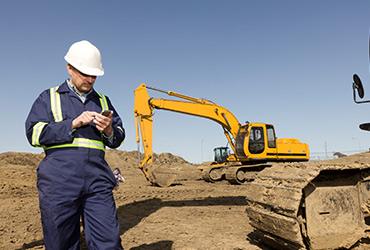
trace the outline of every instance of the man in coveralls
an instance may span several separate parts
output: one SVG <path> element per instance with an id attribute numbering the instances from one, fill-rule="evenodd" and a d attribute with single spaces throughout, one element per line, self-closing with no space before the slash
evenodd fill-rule
<path id="1" fill-rule="evenodd" d="M 72 44 L 64 58 L 67 62 L 67 71 L 70 78 L 60 85 L 42 92 L 34 103 L 26 121 L 26 131 L 27 137 L 32 146 L 44 148 L 46 156 L 39 165 L 37 172 L 37 183 L 45 247 L 50 250 L 65 249 L 80 249 L 80 218 L 82 218 L 86 241 L 89 249 L 122 249 L 120 237 L 120 232 L 112 190 L 116 184 L 115 177 L 104 158 L 105 154 L 105 146 L 116 148 L 124 141 L 125 134 L 121 120 L 108 98 L 94 90 L 93 86 L 97 77 L 104 74 L 99 50 L 88 41 L 81 41 Z"/>

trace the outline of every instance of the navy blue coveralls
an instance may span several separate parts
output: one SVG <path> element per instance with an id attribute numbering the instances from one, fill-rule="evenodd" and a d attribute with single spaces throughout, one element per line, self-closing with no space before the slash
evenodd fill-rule
<path id="1" fill-rule="evenodd" d="M 84 104 L 80 99 L 68 86 L 66 81 L 56 90 L 60 100 L 60 105 L 51 93 L 52 89 L 43 91 L 33 105 L 26 121 L 26 134 L 31 145 L 43 147 L 46 155 L 37 169 L 37 182 L 45 247 L 52 250 L 63 249 L 80 249 L 80 218 L 83 218 L 85 237 L 89 249 L 122 249 L 121 245 L 119 225 L 112 190 L 116 184 L 115 178 L 110 168 L 104 158 L 105 154 L 104 147 L 116 148 L 121 144 L 125 136 L 121 120 L 108 98 L 99 94 L 94 90 L 88 95 Z M 95 111 L 100 113 L 102 109 L 102 97 L 106 98 L 106 107 L 113 111 L 113 139 L 109 140 L 98 131 L 93 124 L 84 126 L 72 131 L 72 120 L 85 111 Z M 61 117 L 57 120 L 55 112 L 59 104 Z"/>

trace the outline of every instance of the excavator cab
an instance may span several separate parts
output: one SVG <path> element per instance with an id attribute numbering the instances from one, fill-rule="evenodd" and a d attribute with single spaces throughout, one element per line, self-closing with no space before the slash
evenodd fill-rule
<path id="1" fill-rule="evenodd" d="M 248 123 L 240 127 L 238 135 L 236 139 L 236 150 L 239 158 L 247 158 L 247 155 L 253 154 L 255 158 L 264 153 L 271 148 L 276 148 L 276 138 L 274 128 L 271 124 L 253 123 Z M 248 152 L 245 151 L 246 147 L 248 150 Z"/>
<path id="2" fill-rule="evenodd" d="M 237 158 L 244 164 L 250 164 L 268 162 L 287 162 L 308 161 L 309 157 L 309 149 L 307 144 L 301 142 L 297 139 L 293 138 L 276 138 L 275 131 L 273 124 L 259 123 L 247 123 L 241 126 L 235 141 Z"/>
<path id="3" fill-rule="evenodd" d="M 229 155 L 229 148 L 227 147 L 216 147 L 218 148 L 214 148 L 214 161 L 217 163 L 222 163 L 226 162 Z"/>

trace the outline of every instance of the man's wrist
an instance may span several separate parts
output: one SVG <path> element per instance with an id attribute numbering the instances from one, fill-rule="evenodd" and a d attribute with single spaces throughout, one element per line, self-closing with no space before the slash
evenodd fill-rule
<path id="1" fill-rule="evenodd" d="M 108 136 L 107 134 L 103 133 L 102 134 L 103 137 L 107 140 L 108 140 L 108 142 L 112 143 L 113 142 L 114 134 L 113 130 L 112 130 L 110 135 Z"/>
<path id="2" fill-rule="evenodd" d="M 72 123 L 72 129 L 75 129 L 81 126 L 81 124 L 80 126 L 81 122 L 79 122 L 77 118 L 73 120 Z"/>
<path id="3" fill-rule="evenodd" d="M 103 134 L 106 135 L 104 136 L 108 138 L 113 136 L 113 129 L 111 126 L 109 127 L 104 131 L 103 130 Z"/>

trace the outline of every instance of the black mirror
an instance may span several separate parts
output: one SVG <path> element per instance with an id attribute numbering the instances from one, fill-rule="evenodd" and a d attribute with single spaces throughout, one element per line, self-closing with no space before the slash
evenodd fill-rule
<path id="1" fill-rule="evenodd" d="M 364 124 L 360 124 L 359 127 L 361 129 L 366 131 L 370 131 L 370 123 L 362 123 Z"/>
<path id="2" fill-rule="evenodd" d="M 364 90 L 361 80 L 357 74 L 354 74 L 353 77 L 353 89 L 354 91 L 357 90 L 357 92 L 360 98 L 362 99 L 364 96 Z"/>

